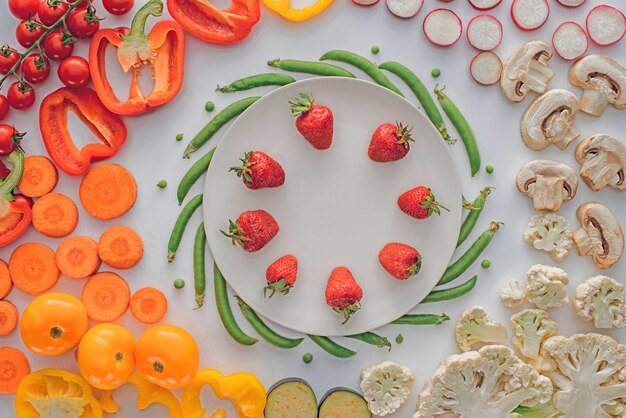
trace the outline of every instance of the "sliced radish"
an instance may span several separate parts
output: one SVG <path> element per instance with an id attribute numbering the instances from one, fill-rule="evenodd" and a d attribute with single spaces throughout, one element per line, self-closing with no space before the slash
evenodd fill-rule
<path id="1" fill-rule="evenodd" d="M 379 0 L 351 0 L 356 4 L 362 6 L 370 6 L 375 4 L 378 3 Z"/>
<path id="2" fill-rule="evenodd" d="M 503 0 L 469 0 L 469 2 L 475 9 L 484 11 L 485 10 L 489 10 L 494 8 L 498 6 L 502 1 Z"/>
<path id="3" fill-rule="evenodd" d="M 423 30 L 428 40 L 432 43 L 439 46 L 451 46 L 459 40 L 462 34 L 463 29 L 462 22 L 458 16 L 452 11 L 448 9 L 440 8 L 432 11 L 427 15 L 423 23 Z"/>
<path id="4" fill-rule="evenodd" d="M 574 22 L 565 22 L 558 27 L 553 36 L 552 43 L 558 55 L 565 60 L 573 60 L 579 58 L 587 51 L 588 45 L 588 41 L 587 36 L 583 28 L 578 24 Z"/>
<path id="5" fill-rule="evenodd" d="M 585 3 L 587 1 L 585 0 L 557 0 L 561 5 L 572 8 L 577 7 Z"/>
<path id="6" fill-rule="evenodd" d="M 491 15 L 483 14 L 473 18 L 469 23 L 467 29 L 467 38 L 469 43 L 475 48 L 482 51 L 490 51 L 496 48 L 501 43 L 503 32 L 501 23 L 498 19 Z"/>
<path id="7" fill-rule="evenodd" d="M 473 79 L 478 83 L 482 85 L 491 85 L 495 84 L 500 80 L 503 68 L 501 60 L 495 53 L 486 51 L 480 53 L 474 57 L 470 64 L 470 72 Z"/>
<path id="8" fill-rule="evenodd" d="M 386 0 L 387 6 L 391 13 L 398 17 L 403 18 L 410 18 L 415 16 L 419 12 L 423 5 L 424 0 Z"/>
<path id="9" fill-rule="evenodd" d="M 546 0 L 514 0 L 511 7 L 511 15 L 514 22 L 517 27 L 522 30 L 527 31 L 535 30 L 544 25 L 548 18 L 550 13 L 550 9 Z"/>
<path id="10" fill-rule="evenodd" d="M 626 32 L 626 18 L 621 11 L 613 7 L 606 5 L 601 5 L 592 9 L 589 13 L 586 20 L 586 25 L 589 36 L 593 42 L 601 46 L 606 46 L 614 44 L 623 38 Z"/>

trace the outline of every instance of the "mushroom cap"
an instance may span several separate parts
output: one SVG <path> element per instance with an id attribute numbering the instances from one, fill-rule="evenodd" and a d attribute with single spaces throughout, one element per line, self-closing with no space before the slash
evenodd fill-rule
<path id="1" fill-rule="evenodd" d="M 577 217 L 581 224 L 582 228 L 588 237 L 584 244 L 591 245 L 590 251 L 596 265 L 600 268 L 606 269 L 614 265 L 620 258 L 624 249 L 624 236 L 619 221 L 608 207 L 596 202 L 590 202 L 580 206 L 577 211 Z M 581 241 L 580 237 L 581 233 L 577 231 L 574 235 L 574 240 L 581 253 Z"/>
<path id="2" fill-rule="evenodd" d="M 513 53 L 504 66 L 501 78 L 501 88 L 505 96 L 510 100 L 514 102 L 520 102 L 524 100 L 529 90 L 519 78 L 521 71 L 525 71 L 533 60 L 538 62 L 542 65 L 547 66 L 547 61 L 550 60 L 553 54 L 553 49 L 549 44 L 543 41 L 531 41 L 522 45 Z"/>
<path id="3" fill-rule="evenodd" d="M 569 74 L 570 83 L 580 88 L 597 90 L 597 85 L 591 81 L 595 78 L 600 77 L 606 80 L 615 94 L 615 99 L 610 101 L 615 108 L 622 109 L 626 108 L 626 68 L 612 58 L 608 56 L 600 54 L 593 54 L 584 57 L 575 62 L 570 69 Z"/>
<path id="4" fill-rule="evenodd" d="M 614 175 L 608 185 L 619 190 L 626 190 L 626 181 L 625 177 L 626 163 L 626 145 L 617 139 L 607 134 L 597 134 L 585 139 L 578 144 L 575 153 L 576 160 L 584 167 L 581 170 L 581 176 L 590 187 L 594 190 L 599 190 L 603 185 L 599 187 L 595 184 L 594 179 L 587 174 L 587 170 L 590 160 L 599 153 L 603 153 L 603 159 L 599 162 L 600 168 L 606 170 L 610 166 L 614 167 L 614 173 L 608 173 Z"/>
<path id="5" fill-rule="evenodd" d="M 566 164 L 551 160 L 533 160 L 522 167 L 518 173 L 516 182 L 518 190 L 522 193 L 528 196 L 533 196 L 535 191 L 534 186 L 538 176 L 557 178 L 563 179 L 563 200 L 570 200 L 576 195 L 578 184 L 578 179 L 576 174 L 573 169 Z"/>

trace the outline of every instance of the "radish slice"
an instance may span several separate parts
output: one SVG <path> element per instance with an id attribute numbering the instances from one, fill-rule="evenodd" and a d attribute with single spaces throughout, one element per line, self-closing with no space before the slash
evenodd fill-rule
<path id="1" fill-rule="evenodd" d="M 549 5 L 546 0 L 514 0 L 511 7 L 511 16 L 516 26 L 523 31 L 530 31 L 535 30 L 544 25 L 548 18 L 550 11 Z"/>
<path id="2" fill-rule="evenodd" d="M 467 38 L 469 43 L 475 48 L 481 51 L 490 51 L 496 48 L 501 43 L 503 33 L 502 26 L 499 20 L 491 15 L 483 14 L 473 18 L 469 23 L 467 29 Z"/>
<path id="3" fill-rule="evenodd" d="M 587 51 L 588 45 L 588 41 L 587 36 L 583 28 L 578 24 L 574 22 L 565 22 L 558 27 L 555 32 L 552 39 L 552 43 L 558 55 L 565 60 L 573 60 L 579 58 Z"/>
<path id="4" fill-rule="evenodd" d="M 502 1 L 503 0 L 469 0 L 469 2 L 475 9 L 484 11 L 485 10 L 489 10 L 494 8 L 499 5 Z"/>
<path id="5" fill-rule="evenodd" d="M 572 8 L 577 7 L 585 3 L 587 1 L 585 0 L 557 0 L 561 5 Z"/>
<path id="6" fill-rule="evenodd" d="M 386 2 L 387 6 L 391 13 L 398 17 L 403 18 L 410 18 L 415 16 L 419 12 L 423 5 L 424 0 L 387 0 Z"/>
<path id="7" fill-rule="evenodd" d="M 472 59 L 470 66 L 470 72 L 473 79 L 478 83 L 482 85 L 491 85 L 495 84 L 500 80 L 503 68 L 500 58 L 494 52 L 481 52 Z"/>
<path id="8" fill-rule="evenodd" d="M 432 43 L 439 46 L 451 46 L 459 40 L 462 34 L 463 28 L 460 18 L 452 11 L 448 9 L 440 8 L 432 11 L 427 15 L 423 23 L 423 30 L 428 40 Z"/>
<path id="9" fill-rule="evenodd" d="M 378 3 L 379 0 L 351 0 L 356 4 L 362 6 L 370 6 L 375 4 Z"/>
<path id="10" fill-rule="evenodd" d="M 592 9 L 587 16 L 586 23 L 587 31 L 592 41 L 598 45 L 602 46 L 606 46 L 614 44 L 623 38 L 626 32 L 626 18 L 621 11 L 613 7 L 605 5 L 601 5 Z"/>

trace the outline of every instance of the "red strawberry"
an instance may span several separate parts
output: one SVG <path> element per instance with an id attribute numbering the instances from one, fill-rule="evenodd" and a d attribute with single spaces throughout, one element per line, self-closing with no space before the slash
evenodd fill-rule
<path id="1" fill-rule="evenodd" d="M 410 149 L 410 142 L 414 142 L 411 136 L 412 128 L 406 127 L 397 122 L 396 124 L 388 123 L 383 124 L 378 127 L 373 134 L 369 145 L 368 154 L 373 161 L 382 162 L 396 161 L 405 157 L 408 153 Z"/>
<path id="2" fill-rule="evenodd" d="M 269 298 L 271 298 L 277 291 L 287 295 L 295 283 L 297 278 L 298 260 L 292 255 L 285 255 L 277 260 L 268 267 L 266 271 L 266 275 L 267 285 L 264 289 L 264 296 L 267 296 L 267 291 L 271 291 Z"/>
<path id="3" fill-rule="evenodd" d="M 241 158 L 242 165 L 233 167 L 228 170 L 235 172 L 238 177 L 242 178 L 244 185 L 250 189 L 254 190 L 264 188 L 278 187 L 284 184 L 285 178 L 285 172 L 279 163 L 268 155 L 260 151 L 250 151 L 245 154 L 244 158 Z"/>
<path id="4" fill-rule="evenodd" d="M 379 254 L 379 260 L 383 268 L 394 277 L 400 280 L 405 280 L 419 273 L 422 263 L 422 257 L 416 249 L 408 245 L 400 243 L 389 243 L 383 247 Z"/>
<path id="5" fill-rule="evenodd" d="M 402 211 L 411 216 L 418 219 L 425 219 L 434 214 L 440 215 L 442 209 L 449 212 L 449 209 L 437 202 L 430 188 L 423 186 L 418 186 L 400 195 L 398 199 L 398 205 Z"/>
<path id="6" fill-rule="evenodd" d="M 239 245 L 247 252 L 255 252 L 261 249 L 274 238 L 279 231 L 279 225 L 271 215 L 264 210 L 244 211 L 238 218 L 236 222 L 229 220 L 229 233 L 222 230 L 220 232 L 232 240 L 233 245 Z"/>
<path id="7" fill-rule="evenodd" d="M 289 102 L 291 108 L 292 116 L 297 117 L 296 122 L 296 128 L 309 143 L 315 148 L 319 150 L 324 150 L 330 148 L 333 138 L 333 130 L 334 118 L 331 110 L 325 106 L 314 104 L 314 97 L 310 94 L 301 93 L 295 101 Z"/>
<path id="8" fill-rule="evenodd" d="M 331 273 L 326 286 L 325 295 L 327 305 L 344 317 L 344 324 L 349 320 L 352 315 L 360 309 L 360 301 L 363 295 L 362 290 L 355 280 L 350 270 L 345 267 L 336 267 Z"/>

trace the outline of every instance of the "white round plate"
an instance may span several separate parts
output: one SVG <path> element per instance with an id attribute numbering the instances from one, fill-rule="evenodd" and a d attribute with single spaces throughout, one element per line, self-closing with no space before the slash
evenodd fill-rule
<path id="1" fill-rule="evenodd" d="M 333 336 L 350 335 L 380 327 L 405 314 L 429 293 L 444 271 L 455 249 L 461 222 L 462 202 L 460 182 L 447 146 L 426 117 L 411 103 L 398 95 L 370 82 L 344 78 L 312 78 L 283 87 L 263 97 L 240 116 L 226 132 L 213 157 L 205 184 L 204 214 L 207 239 L 212 253 L 224 276 L 235 292 L 259 314 L 285 327 L 308 334 Z M 297 131 L 287 103 L 301 93 L 312 93 L 317 103 L 330 107 L 334 115 L 334 137 L 332 147 L 324 151 L 315 150 Z M 228 230 L 228 219 L 236 220 L 241 212 L 262 209 L 272 214 L 280 226 L 280 232 L 266 247 L 255 253 L 245 252 L 220 233 L 220 229 Z M 286 183 L 280 188 L 250 190 L 229 170 L 247 151 L 261 150 L 279 161 L 286 173 Z M 372 133 L 380 124 L 395 121 L 412 126 L 414 142 L 407 157 L 397 162 L 379 163 L 370 160 L 367 152 Z M 325 287 L 330 273 L 336 266 L 347 266 L 364 292 L 360 310 L 343 326 L 341 317 L 325 304 Z M 415 247 L 423 256 L 423 266 L 419 274 L 405 281 L 393 279 L 379 264 L 378 253 L 388 242 L 402 242 Z M 419 185 L 431 187 L 438 200 L 452 211 L 420 222 L 398 210 L 397 199 L 400 194 Z M 276 294 L 271 300 L 263 297 L 266 267 L 285 254 L 295 255 L 299 262 L 297 283 L 288 295 Z"/>

